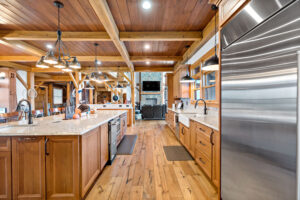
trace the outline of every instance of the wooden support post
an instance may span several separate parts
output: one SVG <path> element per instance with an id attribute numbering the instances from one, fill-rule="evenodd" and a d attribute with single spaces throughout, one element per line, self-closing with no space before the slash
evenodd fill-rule
<path id="1" fill-rule="evenodd" d="M 45 87 L 45 95 L 46 93 L 45 97 L 46 95 L 45 103 L 45 107 L 44 108 L 45 112 L 45 116 L 48 116 L 49 114 L 49 110 L 47 108 L 49 100 L 48 95 L 48 89 L 49 91 L 48 87 Z"/>
<path id="2" fill-rule="evenodd" d="M 67 82 L 67 87 L 66 94 L 67 92 L 66 97 L 67 102 L 71 101 L 70 100 L 70 84 L 71 83 Z"/>
<path id="3" fill-rule="evenodd" d="M 30 89 L 34 89 L 34 72 L 27 72 L 27 80 L 28 90 Z M 32 97 L 32 99 L 29 95 L 28 98 L 29 102 L 30 100 L 32 110 L 35 110 L 35 97 Z"/>
<path id="4" fill-rule="evenodd" d="M 95 88 L 94 97 L 94 104 L 97 104 L 98 103 L 97 99 L 98 93 L 98 88 L 96 84 Z"/>
<path id="5" fill-rule="evenodd" d="M 76 100 L 75 103 L 76 101 L 76 108 L 79 104 L 79 92 L 78 87 L 75 86 L 76 94 L 76 98 L 75 96 Z M 79 83 L 79 73 L 77 72 L 75 72 L 75 82 L 78 83 Z"/>
<path id="6" fill-rule="evenodd" d="M 89 89 L 89 104 L 93 104 L 93 89 Z"/>
<path id="7" fill-rule="evenodd" d="M 131 88 L 131 97 L 132 109 L 133 113 L 131 114 L 133 114 L 132 119 L 133 124 L 135 124 L 135 82 L 134 75 L 134 71 L 131 71 L 131 83 L 132 81 Z"/>
<path id="8" fill-rule="evenodd" d="M 50 104 L 50 108 L 53 108 L 53 83 L 50 83 L 49 85 L 48 92 L 49 96 L 48 94 L 48 100 Z"/>
<path id="9" fill-rule="evenodd" d="M 17 72 L 16 75 L 17 78 L 22 84 L 26 89 L 27 91 L 28 89 L 28 85 Z"/>

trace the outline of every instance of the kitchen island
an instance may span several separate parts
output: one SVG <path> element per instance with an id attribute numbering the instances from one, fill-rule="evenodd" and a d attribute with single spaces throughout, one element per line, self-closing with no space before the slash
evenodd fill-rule
<path id="1" fill-rule="evenodd" d="M 109 156 L 108 127 L 108 122 L 111 120 L 127 113 L 126 111 L 97 111 L 96 114 L 91 114 L 76 120 L 63 120 L 64 115 L 59 115 L 35 119 L 33 125 L 26 125 L 27 121 L 13 122 L 0 126 L 0 199 L 58 199 L 62 200 L 67 199 L 83 199 L 105 166 Z"/>

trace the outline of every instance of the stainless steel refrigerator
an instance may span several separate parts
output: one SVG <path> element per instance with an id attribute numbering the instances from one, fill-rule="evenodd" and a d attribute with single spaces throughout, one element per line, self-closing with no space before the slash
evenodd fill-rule
<path id="1" fill-rule="evenodd" d="M 298 172 L 298 138 L 299 90 L 300 34 L 300 2 L 295 0 L 252 0 L 221 30 L 221 58 L 222 62 L 221 71 L 221 175 L 221 196 L 223 200 L 292 200 L 299 199 Z"/>

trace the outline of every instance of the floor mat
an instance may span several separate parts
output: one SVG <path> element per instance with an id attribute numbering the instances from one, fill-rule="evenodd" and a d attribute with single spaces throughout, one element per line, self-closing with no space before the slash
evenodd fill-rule
<path id="1" fill-rule="evenodd" d="M 184 161 L 193 160 L 193 159 L 186 149 L 182 146 L 164 146 L 164 151 L 168 161 Z"/>
<path id="2" fill-rule="evenodd" d="M 117 151 L 117 155 L 131 155 L 134 149 L 137 137 L 137 135 L 125 135 L 118 147 Z"/>

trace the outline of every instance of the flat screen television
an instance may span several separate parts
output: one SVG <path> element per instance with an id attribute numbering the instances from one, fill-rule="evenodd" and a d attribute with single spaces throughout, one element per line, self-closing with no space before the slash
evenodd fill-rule
<path id="1" fill-rule="evenodd" d="M 160 91 L 160 81 L 143 81 L 143 91 Z"/>

